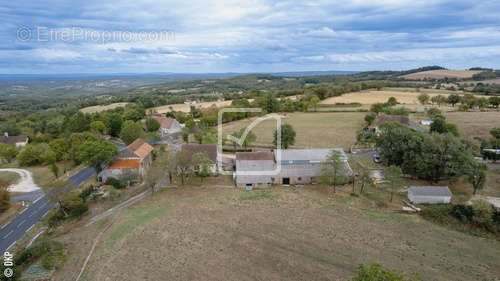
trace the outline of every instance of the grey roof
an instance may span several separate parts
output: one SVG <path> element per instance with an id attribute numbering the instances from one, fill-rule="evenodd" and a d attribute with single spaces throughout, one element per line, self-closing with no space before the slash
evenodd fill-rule
<path id="1" fill-rule="evenodd" d="M 6 136 L 2 135 L 1 137 L 0 135 L 0 142 L 11 145 L 15 145 L 16 143 L 27 142 L 29 137 L 21 135 L 19 136 Z"/>
<path id="2" fill-rule="evenodd" d="M 281 150 L 281 162 L 283 165 L 290 164 L 299 164 L 318 163 L 325 162 L 327 157 L 333 149 L 341 152 L 345 161 L 347 158 L 342 148 L 322 148 L 318 149 L 289 149 Z M 280 151 L 276 151 L 276 158 L 278 154 Z"/>
<path id="3" fill-rule="evenodd" d="M 452 196 L 451 192 L 447 186 L 410 186 L 408 192 L 418 196 Z"/>
<path id="4" fill-rule="evenodd" d="M 122 149 L 119 153 L 117 158 L 141 158 L 131 150 L 128 148 Z"/>

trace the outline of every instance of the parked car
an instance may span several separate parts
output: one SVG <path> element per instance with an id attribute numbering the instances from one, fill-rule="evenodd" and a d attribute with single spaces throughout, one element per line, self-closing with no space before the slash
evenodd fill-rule
<path id="1" fill-rule="evenodd" d="M 374 154 L 373 157 L 373 161 L 376 163 L 380 163 L 381 161 L 380 155 L 376 154 Z"/>

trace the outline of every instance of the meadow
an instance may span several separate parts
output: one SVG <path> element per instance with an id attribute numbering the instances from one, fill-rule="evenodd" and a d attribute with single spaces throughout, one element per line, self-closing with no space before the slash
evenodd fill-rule
<path id="1" fill-rule="evenodd" d="M 500 248 L 497 241 L 474 236 L 435 225 L 422 219 L 418 216 L 393 213 L 385 209 L 371 207 L 372 197 L 383 196 L 380 200 L 387 200 L 387 195 L 372 188 L 366 189 L 366 195 L 355 197 L 349 195 L 350 187 L 340 188 L 334 197 L 325 196 L 325 191 L 321 186 L 291 187 L 277 187 L 270 190 L 247 191 L 231 188 L 204 188 L 186 187 L 172 188 L 161 191 L 93 226 L 76 228 L 57 239 L 66 243 L 71 254 L 65 264 L 53 276 L 52 280 L 73 280 L 78 272 L 93 243 L 96 233 L 111 225 L 101 238 L 81 280 L 332 280 L 348 280 L 353 277 L 358 265 L 374 262 L 409 273 L 417 270 L 423 280 L 494 280 L 500 273 Z"/>
<path id="2" fill-rule="evenodd" d="M 358 112 L 339 112 L 309 113 L 297 112 L 295 113 L 282 114 L 282 124 L 291 124 L 296 132 L 296 138 L 295 143 L 291 148 L 315 148 L 342 147 L 346 152 L 355 141 L 357 132 L 361 129 L 364 122 L 364 117 L 366 113 Z M 276 128 L 276 121 L 273 119 L 262 122 L 251 131 L 256 135 L 257 139 L 253 145 L 258 146 L 272 146 L 273 140 L 273 135 Z M 256 118 L 252 118 L 228 123 L 223 126 L 223 134 L 230 134 L 248 126 Z"/>

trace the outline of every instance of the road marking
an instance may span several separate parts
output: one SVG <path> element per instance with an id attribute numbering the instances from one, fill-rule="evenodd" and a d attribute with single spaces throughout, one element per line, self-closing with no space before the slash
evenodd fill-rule
<path id="1" fill-rule="evenodd" d="M 34 201 L 33 204 L 35 203 L 44 197 L 43 195 L 41 196 Z"/>
<path id="2" fill-rule="evenodd" d="M 18 228 L 27 220 L 22 220 L 24 221 L 20 221 L 22 222 L 18 224 L 17 228 Z"/>
<path id="3" fill-rule="evenodd" d="M 46 204 L 47 206 L 47 202 L 46 202 L 38 208 L 38 210 L 42 209 Z"/>
<path id="4" fill-rule="evenodd" d="M 6 248 L 6 252 L 7 251 L 18 241 L 14 241 L 13 243 Z"/>
<path id="5" fill-rule="evenodd" d="M 34 223 L 33 225 L 26 230 L 25 233 L 29 232 L 35 225 Z"/>
<path id="6" fill-rule="evenodd" d="M 3 239 L 7 238 L 13 231 L 12 229 L 6 236 L 5 235 Z"/>
<path id="7" fill-rule="evenodd" d="M 20 215 L 25 212 L 28 208 L 30 206 L 28 206 L 22 210 L 19 214 Z"/>

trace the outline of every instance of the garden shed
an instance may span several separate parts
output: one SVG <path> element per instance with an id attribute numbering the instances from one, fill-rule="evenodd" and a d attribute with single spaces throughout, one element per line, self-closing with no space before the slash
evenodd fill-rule
<path id="1" fill-rule="evenodd" d="M 451 200 L 452 194 L 447 186 L 410 186 L 408 190 L 408 197 L 411 202 L 415 204 L 448 204 Z"/>

